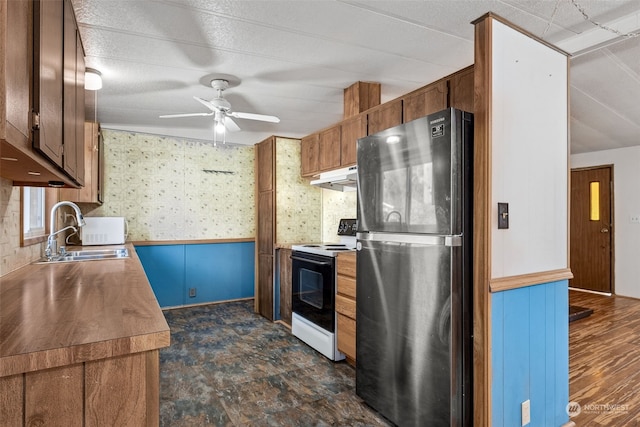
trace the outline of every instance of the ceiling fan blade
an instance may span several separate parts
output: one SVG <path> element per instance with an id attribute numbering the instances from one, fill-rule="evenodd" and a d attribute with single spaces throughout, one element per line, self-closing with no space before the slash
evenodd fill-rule
<path id="1" fill-rule="evenodd" d="M 224 121 L 226 129 L 231 132 L 236 132 L 241 130 L 239 126 L 229 117 L 227 116 Z"/>
<path id="2" fill-rule="evenodd" d="M 208 108 L 213 111 L 215 111 L 217 110 L 216 106 L 209 101 L 199 97 L 195 96 L 193 98 L 199 102 L 204 105 Z"/>
<path id="3" fill-rule="evenodd" d="M 210 113 L 192 113 L 178 114 L 164 115 L 160 115 L 159 118 L 174 118 L 185 117 L 206 116 L 211 116 L 215 113 L 212 112 Z"/>
<path id="4" fill-rule="evenodd" d="M 229 112 L 228 115 L 236 118 L 245 119 L 256 120 L 275 123 L 279 123 L 280 119 L 275 116 L 264 115 L 251 113 L 237 112 Z"/>

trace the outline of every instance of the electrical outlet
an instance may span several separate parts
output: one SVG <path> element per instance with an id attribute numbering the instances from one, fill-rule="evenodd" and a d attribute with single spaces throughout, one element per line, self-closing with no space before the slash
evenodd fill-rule
<path id="1" fill-rule="evenodd" d="M 196 288 L 189 288 L 189 297 L 191 298 L 196 297 Z"/>
<path id="2" fill-rule="evenodd" d="M 530 415 L 530 400 L 527 400 L 521 403 L 521 412 L 522 426 L 525 426 L 529 424 L 531 420 Z"/>
<path id="3" fill-rule="evenodd" d="M 630 215 L 630 223 L 640 223 L 640 214 Z"/>

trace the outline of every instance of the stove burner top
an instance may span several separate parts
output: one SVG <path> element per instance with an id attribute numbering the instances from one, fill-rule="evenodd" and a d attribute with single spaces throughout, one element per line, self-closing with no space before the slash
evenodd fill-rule
<path id="1" fill-rule="evenodd" d="M 297 245 L 293 245 L 292 248 L 294 251 L 298 251 L 333 257 L 337 256 L 338 252 L 349 251 L 354 251 L 356 244 L 356 228 L 357 221 L 354 219 L 341 219 L 338 231 L 339 241 L 335 242 L 329 242 L 325 243 L 321 242 L 316 243 L 312 242 L 308 243 L 302 243 Z"/>

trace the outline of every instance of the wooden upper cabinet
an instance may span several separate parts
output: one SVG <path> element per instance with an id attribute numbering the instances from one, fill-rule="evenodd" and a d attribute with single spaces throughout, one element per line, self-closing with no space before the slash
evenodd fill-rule
<path id="1" fill-rule="evenodd" d="M 402 119 L 403 113 L 402 102 L 401 98 L 393 101 L 387 102 L 376 108 L 368 112 L 368 134 L 370 135 L 389 128 L 402 124 Z"/>
<path id="2" fill-rule="evenodd" d="M 33 147 L 58 166 L 63 167 L 63 125 L 62 121 L 63 103 L 63 74 L 64 6 L 63 0 L 43 0 L 34 2 L 34 82 L 34 110 L 39 117 L 39 127 L 34 133 Z M 75 56 L 75 47 L 73 51 Z"/>
<path id="3" fill-rule="evenodd" d="M 258 171 L 257 175 L 258 179 L 258 192 L 271 191 L 274 189 L 274 137 L 269 137 L 269 138 L 256 145 L 257 149 L 257 167 Z"/>
<path id="4" fill-rule="evenodd" d="M 83 155 L 84 161 L 84 186 L 79 189 L 60 189 L 60 199 L 74 202 L 85 203 L 102 203 L 101 190 L 102 190 L 103 170 L 101 163 L 103 156 L 100 131 L 100 124 L 93 122 L 86 122 L 83 127 L 84 129 L 84 151 Z"/>
<path id="5" fill-rule="evenodd" d="M 344 121 L 343 120 L 341 127 L 341 166 L 348 166 L 355 165 L 357 161 L 357 139 L 361 138 L 367 135 L 367 118 L 366 114 L 362 114 Z"/>
<path id="6" fill-rule="evenodd" d="M 30 146 L 30 135 L 31 85 L 33 46 L 31 26 L 33 4 L 31 0 L 5 1 L 5 16 L 0 15 L 5 36 L 4 55 L 4 76 L 0 77 L 0 94 L 4 93 L 6 108 L 0 108 L 0 139 L 11 141 L 16 146 Z"/>
<path id="7" fill-rule="evenodd" d="M 319 132 L 311 135 L 301 138 L 301 176 L 308 177 L 318 173 L 319 169 Z"/>
<path id="8" fill-rule="evenodd" d="M 340 155 L 341 145 L 341 128 L 339 124 L 334 127 L 321 131 L 319 135 L 319 165 L 320 171 L 332 170 L 340 167 L 341 163 Z"/>
<path id="9" fill-rule="evenodd" d="M 80 185 L 84 185 L 85 177 L 85 167 L 86 163 L 85 154 L 85 101 L 85 91 L 84 87 L 85 73 L 85 64 L 84 51 L 80 37 L 80 32 L 76 28 L 76 68 L 75 73 L 76 77 L 75 96 L 75 118 L 74 122 L 75 126 L 77 169 L 77 173 L 76 180 Z"/>
<path id="10" fill-rule="evenodd" d="M 374 82 L 363 82 L 359 81 L 344 90 L 344 105 L 343 118 L 347 119 L 357 115 L 367 110 L 380 104 L 381 96 L 381 87 L 380 83 Z"/>
<path id="11" fill-rule="evenodd" d="M 443 110 L 447 107 L 447 85 L 446 81 L 439 81 L 439 82 L 429 85 L 414 92 L 403 98 L 403 117 L 405 123 L 427 115 L 433 113 Z"/>
<path id="12" fill-rule="evenodd" d="M 12 181 L 14 185 L 44 186 L 53 183 L 76 188 L 83 178 L 84 100 L 84 53 L 78 49 L 80 38 L 70 0 L 2 0 L 0 7 L 0 20 L 3 28 L 0 46 L 4 68 L 0 76 L 0 103 L 5 106 L 0 114 L 0 148 L 4 157 L 12 159 L 1 162 L 0 175 Z M 69 142 L 65 151 L 65 138 Z"/>
<path id="13" fill-rule="evenodd" d="M 76 122 L 76 82 L 77 78 L 76 67 L 78 57 L 77 52 L 77 43 L 75 18 L 71 5 L 70 0 L 64 0 L 64 23 L 63 28 L 64 32 L 63 43 L 63 116 L 63 165 L 66 172 L 70 174 L 73 178 L 80 182 L 83 178 L 79 179 L 79 173 L 78 168 L 81 158 L 78 156 L 84 152 L 78 150 L 79 145 L 76 133 L 77 129 Z"/>
<path id="14" fill-rule="evenodd" d="M 453 75 L 449 81 L 450 91 L 450 106 L 461 110 L 473 113 L 474 111 L 474 67 L 471 66 Z"/>

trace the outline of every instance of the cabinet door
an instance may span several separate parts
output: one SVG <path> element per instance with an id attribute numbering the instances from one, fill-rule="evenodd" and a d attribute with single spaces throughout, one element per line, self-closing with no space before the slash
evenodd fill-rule
<path id="1" fill-rule="evenodd" d="M 450 79 L 450 107 L 456 108 L 468 112 L 474 112 L 474 67 L 470 67 L 456 74 Z"/>
<path id="2" fill-rule="evenodd" d="M 24 382 L 25 386 L 24 395 L 25 426 L 47 425 L 52 426 L 84 426 L 83 413 L 83 405 L 84 401 L 83 390 L 83 364 L 75 364 L 51 369 L 29 372 L 25 373 Z"/>
<path id="3" fill-rule="evenodd" d="M 356 164 L 357 158 L 357 139 L 366 136 L 367 130 L 367 117 L 365 113 L 350 119 L 343 121 L 341 127 L 341 166 L 350 166 Z"/>
<path id="4" fill-rule="evenodd" d="M 32 5 L 31 0 L 5 1 L 6 11 L 6 41 L 4 57 L 5 72 L 4 76 L 5 84 L 6 107 L 3 111 L 6 115 L 6 127 L 4 131 L 0 130 L 0 137 L 17 146 L 25 146 L 29 145 L 30 134 L 29 119 L 31 103 L 30 88 L 31 83 L 33 44 L 31 31 Z"/>
<path id="5" fill-rule="evenodd" d="M 34 109 L 39 116 L 39 127 L 34 133 L 33 146 L 40 152 L 58 166 L 63 167 L 63 154 L 62 150 L 63 132 L 62 114 L 63 108 L 63 33 L 64 9 L 62 0 L 42 0 L 34 2 L 34 75 L 33 79 L 34 89 Z"/>
<path id="6" fill-rule="evenodd" d="M 269 138 L 257 144 L 257 163 L 258 191 L 260 192 L 273 190 L 274 186 L 274 138 Z"/>
<path id="7" fill-rule="evenodd" d="M 75 74 L 76 78 L 75 95 L 75 112 L 74 116 L 77 160 L 77 171 L 76 180 L 80 185 L 84 185 L 85 181 L 85 174 L 86 164 L 90 159 L 86 159 L 85 128 L 85 93 L 84 84 L 85 66 L 84 51 L 80 37 L 80 33 L 76 30 L 75 34 L 76 42 L 76 67 Z"/>
<path id="8" fill-rule="evenodd" d="M 316 174 L 319 170 L 319 134 L 317 133 L 301 138 L 301 176 L 307 177 Z"/>
<path id="9" fill-rule="evenodd" d="M 66 200 L 82 203 L 101 203 L 99 195 L 99 184 L 101 180 L 100 174 L 99 161 L 101 154 L 99 142 L 99 124 L 92 122 L 85 122 L 83 128 L 84 137 L 83 142 L 84 152 L 82 156 L 84 163 L 84 186 L 79 189 L 68 189 L 66 188 L 60 189 L 60 200 Z"/>
<path id="10" fill-rule="evenodd" d="M 270 320 L 273 320 L 273 255 L 259 254 L 258 259 L 258 292 L 256 296 L 259 314 Z"/>
<path id="11" fill-rule="evenodd" d="M 280 319 L 291 326 L 292 318 L 292 269 L 291 250 L 283 248 L 278 251 L 279 258 L 280 278 Z"/>
<path id="12" fill-rule="evenodd" d="M 63 167 L 68 174 L 77 181 L 78 179 L 78 165 L 81 157 L 79 156 L 76 132 L 77 128 L 75 119 L 76 113 L 76 81 L 77 45 L 75 20 L 72 7 L 69 0 L 64 0 L 64 6 L 63 69 Z"/>
<path id="13" fill-rule="evenodd" d="M 339 168 L 341 164 L 340 154 L 341 136 L 340 124 L 329 129 L 322 131 L 319 136 L 319 163 L 320 171 L 324 171 Z"/>
<path id="14" fill-rule="evenodd" d="M 136 246 L 135 249 L 160 306 L 165 307 L 179 306 L 185 304 L 184 297 L 185 281 L 185 250 L 184 245 L 158 245 L 156 246 Z"/>
<path id="15" fill-rule="evenodd" d="M 404 119 L 405 123 L 413 120 L 442 110 L 447 107 L 447 85 L 445 80 L 426 87 L 417 92 L 405 97 L 403 101 Z"/>
<path id="16" fill-rule="evenodd" d="M 22 374 L 16 374 L 16 375 L 0 377 L 0 403 L 0 419 L 4 425 L 11 427 L 15 426 L 19 427 L 23 426 L 23 409 L 24 383 Z"/>
<path id="17" fill-rule="evenodd" d="M 258 222 L 257 236 L 258 252 L 260 254 L 273 254 L 274 244 L 274 195 L 272 191 L 258 193 L 258 204 L 257 208 Z"/>
<path id="18" fill-rule="evenodd" d="M 356 358 L 356 320 L 338 313 L 337 316 L 337 342 L 338 350 L 345 354 L 347 357 L 355 362 Z"/>
<path id="19" fill-rule="evenodd" d="M 402 124 L 402 100 L 398 100 L 394 101 L 388 102 L 368 113 L 368 134 L 370 135 L 389 128 Z"/>

